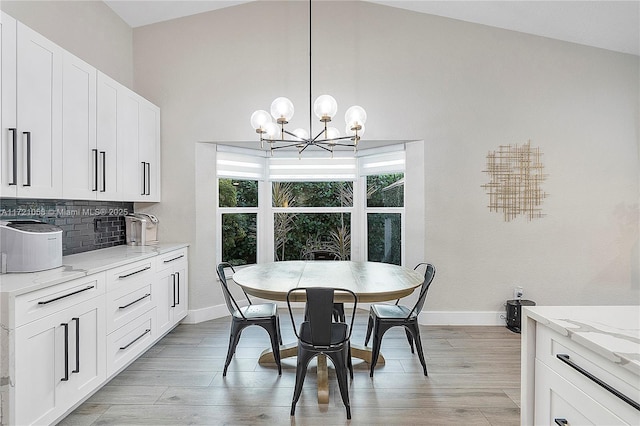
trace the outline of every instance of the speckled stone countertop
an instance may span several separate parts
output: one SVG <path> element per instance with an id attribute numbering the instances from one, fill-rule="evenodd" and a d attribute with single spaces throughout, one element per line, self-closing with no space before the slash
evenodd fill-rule
<path id="1" fill-rule="evenodd" d="M 545 306 L 523 307 L 523 313 L 540 323 L 563 335 L 568 337 L 573 341 L 625 368 L 640 376 L 640 306 Z"/>
<path id="2" fill-rule="evenodd" d="M 66 256 L 62 260 L 63 266 L 45 271 L 29 273 L 12 273 L 0 275 L 0 295 L 4 299 L 26 293 L 74 279 L 100 272 L 136 261 L 156 256 L 174 250 L 187 247 L 186 243 L 162 243 L 157 245 L 143 246 L 131 246 L 123 245 Z"/>

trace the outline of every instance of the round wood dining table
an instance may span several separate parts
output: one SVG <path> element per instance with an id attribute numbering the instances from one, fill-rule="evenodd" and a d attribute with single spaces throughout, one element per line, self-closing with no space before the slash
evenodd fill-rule
<path id="1" fill-rule="evenodd" d="M 416 271 L 395 265 L 377 262 L 333 261 L 281 261 L 258 264 L 240 269 L 233 274 L 233 280 L 244 289 L 246 293 L 259 298 L 277 301 L 286 301 L 286 295 L 290 289 L 302 287 L 328 287 L 349 289 L 358 296 L 358 303 L 371 303 L 398 299 L 409 295 L 424 282 L 424 276 Z M 320 355 L 317 362 L 318 388 L 318 403 L 328 403 L 329 398 L 328 385 L 328 371 L 325 356 Z M 371 349 L 351 343 L 351 356 L 371 363 Z M 280 351 L 281 358 L 297 356 L 297 343 L 281 346 Z M 266 349 L 260 357 L 259 363 L 274 363 L 274 358 L 270 349 Z M 340 299 L 339 293 L 336 293 L 336 302 L 351 302 L 350 298 Z M 384 359 L 381 354 L 378 359 L 378 364 L 384 364 Z M 297 299 L 294 301 L 304 301 L 304 299 Z"/>

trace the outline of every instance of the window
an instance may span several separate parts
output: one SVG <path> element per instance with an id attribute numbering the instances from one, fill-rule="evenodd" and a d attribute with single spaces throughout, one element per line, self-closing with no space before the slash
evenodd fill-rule
<path id="1" fill-rule="evenodd" d="M 405 152 L 397 148 L 380 150 L 375 155 L 365 154 L 355 157 L 336 158 L 288 157 L 285 151 L 274 157 L 248 150 L 218 146 L 216 157 L 218 193 L 216 261 L 227 261 L 235 265 L 272 261 L 312 259 L 363 260 L 402 264 L 404 256 L 404 212 Z"/>
<path id="2" fill-rule="evenodd" d="M 221 213 L 222 231 L 222 261 L 228 262 L 235 266 L 245 264 L 254 264 L 257 260 L 257 220 L 258 198 L 258 180 L 244 180 L 225 178 L 220 178 L 218 182 L 219 209 Z"/>

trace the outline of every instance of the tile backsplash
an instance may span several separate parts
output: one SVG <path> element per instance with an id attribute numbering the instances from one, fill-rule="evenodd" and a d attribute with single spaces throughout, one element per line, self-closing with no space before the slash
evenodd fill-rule
<path id="1" fill-rule="evenodd" d="M 33 219 L 59 226 L 63 231 L 63 256 L 125 244 L 125 215 L 133 212 L 133 203 L 127 202 L 74 200 L 28 199 L 1 198 L 0 203 L 0 220 L 16 220 Z"/>

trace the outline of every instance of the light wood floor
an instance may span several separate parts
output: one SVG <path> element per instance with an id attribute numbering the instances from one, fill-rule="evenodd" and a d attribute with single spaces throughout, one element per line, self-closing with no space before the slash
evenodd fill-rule
<path id="1" fill-rule="evenodd" d="M 283 361 L 283 376 L 278 376 L 275 365 L 262 366 L 257 363 L 258 356 L 269 344 L 268 334 L 258 326 L 245 329 L 226 377 L 222 373 L 228 342 L 230 318 L 223 318 L 194 325 L 180 325 L 62 421 L 61 425 L 184 425 L 188 424 L 231 425 L 518 425 L 520 393 L 520 336 L 503 327 L 423 326 L 421 330 L 429 376 L 423 376 L 417 355 L 411 353 L 403 330 L 398 328 L 387 331 L 381 348 L 387 364 L 377 367 L 373 378 L 369 377 L 368 364 L 354 358 L 354 377 L 349 389 L 353 418 L 347 421 L 333 369 L 329 369 L 330 403 L 322 405 L 317 404 L 315 368 L 311 366 L 294 417 L 289 416 L 295 378 L 295 357 Z M 367 311 L 358 311 L 352 341 L 362 344 L 366 330 Z M 293 342 L 295 338 L 287 311 L 280 309 L 283 343 Z"/>

